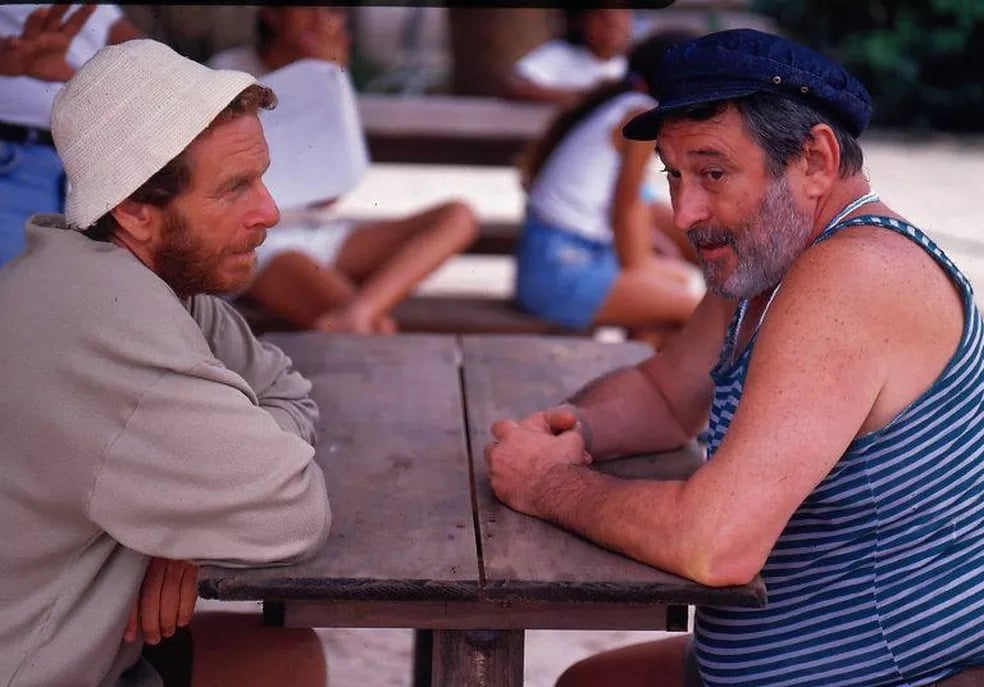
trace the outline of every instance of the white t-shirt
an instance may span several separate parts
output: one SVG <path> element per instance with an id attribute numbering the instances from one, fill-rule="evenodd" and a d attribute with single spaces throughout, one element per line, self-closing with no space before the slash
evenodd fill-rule
<path id="1" fill-rule="evenodd" d="M 620 79 L 625 75 L 627 67 L 627 58 L 621 55 L 605 60 L 598 57 L 583 46 L 575 45 L 560 39 L 555 39 L 539 46 L 518 60 L 514 66 L 515 73 L 543 87 L 574 89 L 582 89 L 589 88 L 605 80 Z"/>
<path id="2" fill-rule="evenodd" d="M 217 53 L 208 60 L 207 65 L 214 69 L 236 70 L 249 73 L 256 77 L 264 76 L 269 71 L 253 47 L 249 45 L 240 45 Z"/>
<path id="3" fill-rule="evenodd" d="M 50 82 L 28 77 L 0 77 L 0 122 L 30 126 L 46 129 L 50 129 L 50 116 L 55 96 L 62 86 L 63 82 Z M 67 55 L 68 64 L 77 69 L 108 43 L 110 27 L 123 16 L 122 10 L 115 4 L 100 4 L 71 43 Z M 30 12 L 46 4 L 12 4 L 0 6 L 0 36 L 19 35 Z M 80 5 L 73 5 L 69 12 L 74 11 Z"/>
<path id="4" fill-rule="evenodd" d="M 621 159 L 612 143 L 611 132 L 631 111 L 649 109 L 655 106 L 655 100 L 648 95 L 637 91 L 627 91 L 604 103 L 571 129 L 553 150 L 538 174 L 528 196 L 529 207 L 542 219 L 550 224 L 592 240 L 606 243 L 612 241 L 611 211 L 612 199 Z M 656 186 L 658 196 L 666 197 L 665 183 Z M 655 155 L 649 170 L 651 176 L 655 164 Z"/>

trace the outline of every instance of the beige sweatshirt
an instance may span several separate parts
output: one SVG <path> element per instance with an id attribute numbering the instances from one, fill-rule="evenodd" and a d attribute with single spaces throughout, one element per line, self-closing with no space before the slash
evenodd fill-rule
<path id="1" fill-rule="evenodd" d="M 324 475 L 313 459 L 313 424 L 317 417 L 308 381 L 292 370 L 290 359 L 277 348 L 257 341 L 241 318 L 222 300 L 200 295 L 185 302 L 127 251 L 63 228 L 60 215 L 32 217 L 25 254 L 0 269 L 0 591 L 0 685 L 113 685 L 121 671 L 137 659 L 141 645 L 121 643 L 128 609 L 139 588 L 149 556 L 237 565 L 279 564 L 299 560 L 319 550 L 331 524 Z"/>

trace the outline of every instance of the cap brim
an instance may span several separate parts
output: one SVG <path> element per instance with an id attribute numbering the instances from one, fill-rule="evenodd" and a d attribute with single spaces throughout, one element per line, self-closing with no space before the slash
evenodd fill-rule
<path id="1" fill-rule="evenodd" d="M 696 92 L 690 96 L 679 98 L 671 102 L 659 105 L 631 119 L 622 129 L 622 134 L 626 139 L 643 141 L 656 139 L 660 124 L 666 115 L 689 107 L 738 98 L 752 94 L 761 89 L 750 86 L 737 86 L 730 89 L 724 89 L 716 88 L 712 96 L 705 93 Z"/>

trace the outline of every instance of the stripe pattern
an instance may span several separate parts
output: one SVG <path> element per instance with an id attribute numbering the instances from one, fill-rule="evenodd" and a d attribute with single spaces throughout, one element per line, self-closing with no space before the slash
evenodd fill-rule
<path id="1" fill-rule="evenodd" d="M 958 349 L 934 384 L 885 428 L 857 439 L 791 518 L 761 572 L 769 594 L 767 608 L 702 607 L 696 610 L 695 632 L 697 658 L 706 686 L 751 685 L 758 687 L 915 686 L 931 684 L 969 665 L 984 665 L 984 326 L 969 281 L 922 231 L 892 218 L 867 215 L 833 226 L 817 238 L 817 243 L 846 227 L 871 224 L 895 231 L 920 244 L 949 274 L 962 293 L 966 320 Z M 743 302 L 730 325 L 720 362 L 712 372 L 715 390 L 707 440 L 709 457 L 720 445 L 738 405 L 756 334 L 734 364 L 732 354 L 739 324 L 747 306 Z"/>

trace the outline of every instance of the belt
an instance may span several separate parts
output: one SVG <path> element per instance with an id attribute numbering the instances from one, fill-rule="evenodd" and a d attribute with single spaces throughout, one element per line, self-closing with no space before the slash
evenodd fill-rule
<path id="1" fill-rule="evenodd" d="M 33 143 L 46 145 L 54 147 L 54 142 L 50 131 L 46 129 L 0 122 L 0 140 L 4 140 L 17 143 Z"/>

